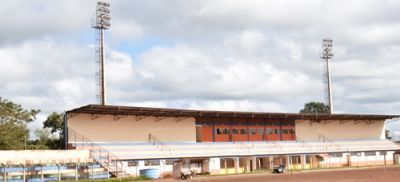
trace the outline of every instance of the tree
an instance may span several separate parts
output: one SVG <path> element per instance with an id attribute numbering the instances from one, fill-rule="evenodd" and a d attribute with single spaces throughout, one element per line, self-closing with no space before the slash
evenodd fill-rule
<path id="1" fill-rule="evenodd" d="M 27 141 L 29 137 L 29 131 L 26 126 L 26 124 L 36 119 L 36 115 L 41 111 L 39 110 L 33 110 L 35 109 L 27 110 L 20 105 L 4 99 L 4 100 L 0 98 L 0 150 L 13 150 L 24 149 Z"/>
<path id="2" fill-rule="evenodd" d="M 41 111 L 39 110 L 33 110 L 35 109 L 27 110 L 23 109 L 21 105 L 13 103 L 13 102 L 6 100 L 2 100 L 0 96 L 0 123 L 8 123 L 25 125 L 25 124 L 30 122 L 36 119 L 36 115 Z"/>
<path id="3" fill-rule="evenodd" d="M 385 138 L 389 140 L 393 139 L 392 138 L 392 134 L 391 136 L 390 130 L 386 129 L 385 130 Z"/>
<path id="4" fill-rule="evenodd" d="M 301 112 L 299 113 L 329 113 L 329 106 L 324 104 L 325 103 L 319 102 L 310 102 L 305 104 L 303 109 L 299 111 Z"/>
<path id="5" fill-rule="evenodd" d="M 55 148 L 53 147 L 49 147 L 52 149 L 56 149 L 57 148 L 59 149 L 63 148 L 64 130 L 64 119 L 63 121 L 64 115 L 65 114 L 54 112 L 49 115 L 48 116 L 46 120 L 44 121 L 43 126 L 44 129 L 48 128 L 52 134 L 57 134 L 59 137 L 58 142 L 57 140 L 58 146 Z"/>

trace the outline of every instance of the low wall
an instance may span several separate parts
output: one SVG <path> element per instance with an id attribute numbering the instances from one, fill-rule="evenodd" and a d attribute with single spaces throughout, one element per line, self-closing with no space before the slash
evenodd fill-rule
<path id="1" fill-rule="evenodd" d="M 36 164 L 57 163 L 64 163 L 87 162 L 91 162 L 89 150 L 0 150 L 0 163 L 9 165 L 30 164 Z"/>

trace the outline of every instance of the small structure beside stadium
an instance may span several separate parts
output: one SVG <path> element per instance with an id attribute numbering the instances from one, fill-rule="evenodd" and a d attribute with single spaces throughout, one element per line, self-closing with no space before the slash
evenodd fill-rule
<path id="1" fill-rule="evenodd" d="M 88 105 L 66 112 L 66 144 L 69 149 L 84 150 L 90 150 L 92 158 L 114 175 L 119 176 L 127 175 L 134 176 L 139 175 L 139 171 L 145 169 L 158 169 L 160 176 L 172 175 L 177 177 L 183 172 L 191 171 L 196 173 L 225 174 L 249 172 L 259 169 L 271 169 L 275 166 L 282 164 L 286 165 L 288 170 L 316 168 L 325 168 L 350 166 L 388 165 L 399 164 L 399 145 L 385 138 L 384 120 L 400 117 L 396 115 L 329 114 L 272 113 L 192 110 L 99 105 Z"/>

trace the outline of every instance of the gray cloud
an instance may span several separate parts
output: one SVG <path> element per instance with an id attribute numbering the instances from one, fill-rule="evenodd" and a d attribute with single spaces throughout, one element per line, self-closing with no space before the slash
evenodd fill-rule
<path id="1" fill-rule="evenodd" d="M 297 2 L 289 1 L 116 1 L 111 2 L 112 28 L 106 33 L 107 49 L 107 84 L 110 104 L 228 110 L 240 110 L 282 112 L 298 112 L 306 101 L 323 100 L 322 70 L 323 66 L 319 56 L 322 38 L 333 37 L 335 54 L 332 64 L 333 96 L 336 111 L 343 113 L 370 113 L 393 114 L 399 113 L 400 98 L 399 91 L 400 64 L 397 60 L 400 44 L 400 23 L 397 11 L 400 7 L 398 1 L 327 1 L 317 0 Z M 44 109 L 43 119 L 47 112 L 65 110 L 95 102 L 93 32 L 90 28 L 89 21 L 94 9 L 95 1 L 42 1 L 33 2 L 21 1 L 9 2 L 9 6 L 0 8 L 2 26 L 0 33 L 0 93 L 2 97 L 21 103 L 26 107 Z"/>

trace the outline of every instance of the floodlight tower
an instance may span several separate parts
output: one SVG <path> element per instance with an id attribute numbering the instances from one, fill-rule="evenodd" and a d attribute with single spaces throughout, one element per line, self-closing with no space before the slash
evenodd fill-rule
<path id="1" fill-rule="evenodd" d="M 105 105 L 106 103 L 106 96 L 105 69 L 105 60 L 104 37 L 104 30 L 106 30 L 110 28 L 110 9 L 109 11 L 110 4 L 103 2 L 97 2 L 95 17 L 92 20 L 92 28 L 96 29 L 96 37 L 97 35 L 96 42 L 97 42 L 96 47 L 97 45 L 96 52 L 96 60 L 98 68 L 96 72 L 97 82 L 98 87 L 99 91 L 97 96 L 100 100 L 100 105 Z"/>
<path id="2" fill-rule="evenodd" d="M 329 113 L 332 114 L 333 112 L 333 107 L 331 89 L 330 69 L 329 63 L 333 56 L 332 49 L 332 39 L 326 38 L 324 38 L 322 44 L 322 52 L 321 59 L 325 60 L 325 64 L 324 73 L 323 78 L 324 76 L 325 92 L 325 100 L 329 107 Z"/>

